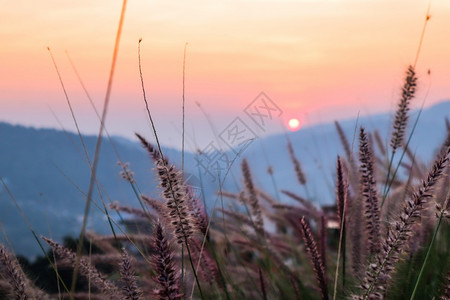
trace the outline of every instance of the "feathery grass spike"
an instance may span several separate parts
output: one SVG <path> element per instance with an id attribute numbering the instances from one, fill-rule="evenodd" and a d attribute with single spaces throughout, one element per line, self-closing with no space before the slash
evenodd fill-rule
<path id="1" fill-rule="evenodd" d="M 120 270 L 121 280 L 123 284 L 122 289 L 125 295 L 125 299 L 130 300 L 137 300 L 142 299 L 142 293 L 137 285 L 136 278 L 134 272 L 134 267 L 133 269 L 131 258 L 125 249 L 126 248 L 122 248 L 122 261 L 120 266 Z"/>
<path id="2" fill-rule="evenodd" d="M 363 127 L 360 130 L 360 149 L 359 153 L 360 161 L 360 175 L 361 195 L 362 195 L 365 207 L 365 213 L 369 244 L 369 250 L 372 255 L 378 252 L 380 246 L 379 242 L 380 230 L 380 213 L 375 178 L 374 170 L 373 153 L 371 147 L 369 144 L 368 137 Z"/>
<path id="3" fill-rule="evenodd" d="M 316 278 L 319 284 L 320 292 L 321 290 L 322 299 L 328 299 L 328 293 L 327 282 L 326 271 L 323 264 L 322 258 L 317 249 L 317 245 L 311 233 L 309 226 L 303 216 L 300 221 L 300 227 L 303 237 L 307 251 L 310 256 L 313 266 L 315 272 Z"/>
<path id="4" fill-rule="evenodd" d="M 84 276 L 90 280 L 90 283 L 105 295 L 109 296 L 112 299 L 123 299 L 123 296 L 112 282 L 107 281 L 99 272 L 99 271 L 83 258 L 79 258 L 79 265 L 78 263 L 80 273 Z M 42 237 L 43 240 L 49 244 L 56 254 L 58 254 L 61 258 L 66 259 L 74 266 L 76 263 L 77 258 L 75 253 L 57 243 L 50 239 Z"/>
<path id="5" fill-rule="evenodd" d="M 154 233 L 154 247 L 155 253 L 152 258 L 153 266 L 156 272 L 156 276 L 154 279 L 158 286 L 154 293 L 159 297 L 160 300 L 168 299 L 173 300 L 178 299 L 182 299 L 182 295 L 180 292 L 180 288 L 179 271 L 176 269 L 174 261 L 174 255 L 160 223 L 157 222 Z"/>
<path id="6" fill-rule="evenodd" d="M 408 120 L 409 119 L 408 112 L 410 109 L 410 101 L 414 96 L 416 91 L 417 81 L 417 77 L 413 66 L 409 66 L 406 75 L 405 81 L 402 90 L 401 98 L 399 102 L 395 117 L 392 136 L 390 145 L 394 154 L 397 149 L 402 146 L 404 142 L 404 138 Z"/>
<path id="7" fill-rule="evenodd" d="M 24 300 L 28 299 L 32 299 L 30 292 L 26 285 L 26 281 L 25 276 L 22 271 L 15 258 L 12 258 L 11 256 L 4 247 L 5 246 L 0 245 L 0 262 L 3 268 L 2 268 L 12 289 L 12 292 L 16 300 L 17 299 Z"/>
<path id="8" fill-rule="evenodd" d="M 254 217 L 255 228 L 258 232 L 258 234 L 264 235 L 264 223 L 260 206 L 257 196 L 253 181 L 252 176 L 249 165 L 246 159 L 243 159 L 241 166 L 242 173 L 244 178 L 245 188 L 248 198 L 251 209 L 252 214 Z"/>

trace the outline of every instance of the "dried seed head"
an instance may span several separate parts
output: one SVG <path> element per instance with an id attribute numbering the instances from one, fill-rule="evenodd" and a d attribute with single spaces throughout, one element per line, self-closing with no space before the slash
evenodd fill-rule
<path id="1" fill-rule="evenodd" d="M 253 182 L 252 175 L 250 171 L 250 168 L 246 159 L 243 159 L 241 166 L 242 173 L 244 178 L 245 188 L 248 198 L 249 203 L 251 208 L 251 212 L 254 217 L 255 229 L 260 234 L 264 234 L 264 223 L 261 210 Z"/>
<path id="2" fill-rule="evenodd" d="M 104 278 L 98 270 L 83 258 L 79 259 L 79 269 L 81 274 L 90 280 L 91 284 L 98 289 L 103 293 L 107 295 L 113 299 L 123 299 L 123 295 L 119 291 L 115 285 Z M 61 258 L 66 259 L 74 266 L 76 262 L 76 254 L 64 247 L 50 239 L 43 237 L 41 237 L 44 241 L 48 243 L 51 247 Z"/>
<path id="3" fill-rule="evenodd" d="M 124 163 L 120 161 L 116 163 L 122 167 L 122 171 L 120 173 L 121 177 L 130 183 L 133 184 L 135 183 L 134 174 L 129 168 L 129 163 Z"/>
<path id="4" fill-rule="evenodd" d="M 348 191 L 347 183 L 346 179 L 344 175 L 344 171 L 343 164 L 339 156 L 338 155 L 337 162 L 337 176 L 336 183 L 337 205 L 337 213 L 341 224 L 343 219 L 345 218 L 344 213 L 347 201 L 347 189 Z"/>
<path id="5" fill-rule="evenodd" d="M 154 232 L 154 247 L 155 253 L 152 257 L 153 266 L 156 272 L 156 276 L 154 278 L 155 281 L 160 287 L 154 291 L 155 295 L 159 296 L 159 299 L 181 299 L 180 288 L 179 272 L 175 267 L 172 250 L 166 237 L 165 236 L 161 223 L 157 223 Z"/>
<path id="6" fill-rule="evenodd" d="M 173 165 L 169 165 L 168 160 L 162 156 L 158 149 L 153 146 L 141 136 L 137 134 L 144 148 L 147 150 L 154 161 L 156 166 L 156 170 L 159 177 L 160 186 L 162 189 L 162 196 L 166 199 L 167 215 L 174 230 L 174 234 L 177 238 L 178 243 L 186 243 L 192 234 L 191 215 L 187 205 L 188 197 L 186 193 L 186 188 L 183 182 L 181 174 Z"/>
<path id="7" fill-rule="evenodd" d="M 328 299 L 328 293 L 326 272 L 324 268 L 324 264 L 323 263 L 322 258 L 317 249 L 317 245 L 312 235 L 308 225 L 304 217 L 300 221 L 300 227 L 303 237 L 307 251 L 311 259 L 314 269 L 317 281 L 318 281 L 320 290 L 321 290 L 323 300 L 324 299 Z"/>
<path id="8" fill-rule="evenodd" d="M 404 141 L 404 137 L 408 120 L 408 115 L 410 100 L 414 97 L 416 89 L 417 83 L 417 79 L 414 68 L 413 66 L 409 66 L 406 75 L 405 81 L 402 89 L 402 93 L 400 101 L 396 113 L 393 127 L 394 129 L 391 140 L 392 151 L 395 152 L 397 148 L 401 147 Z"/>
<path id="9" fill-rule="evenodd" d="M 11 256 L 4 247 L 3 245 L 0 245 L 0 262 L 4 268 L 3 269 L 4 274 L 9 283 L 12 288 L 12 292 L 16 299 L 32 299 L 30 292 L 27 287 L 26 283 L 26 279 L 17 261 L 11 257 Z"/>
<path id="10" fill-rule="evenodd" d="M 291 160 L 294 165 L 294 169 L 298 180 L 301 185 L 305 185 L 306 183 L 306 178 L 301 166 L 301 165 L 298 159 L 296 158 L 292 145 L 288 139 L 287 146 L 288 150 Z"/>
<path id="11" fill-rule="evenodd" d="M 380 214 L 374 171 L 373 153 L 369 144 L 368 138 L 363 127 L 360 130 L 360 144 L 359 148 L 360 168 L 360 179 L 361 193 L 365 205 L 366 227 L 368 232 L 369 248 L 370 253 L 374 254 L 379 251 L 380 221 Z"/>
<path id="12" fill-rule="evenodd" d="M 122 289 L 125 295 L 125 299 L 130 300 L 138 300 L 142 298 L 142 293 L 138 287 L 134 273 L 134 269 L 132 265 L 131 257 L 130 257 L 125 249 L 126 248 L 122 248 L 122 261 L 120 265 L 120 270 L 121 280 L 123 284 Z"/>

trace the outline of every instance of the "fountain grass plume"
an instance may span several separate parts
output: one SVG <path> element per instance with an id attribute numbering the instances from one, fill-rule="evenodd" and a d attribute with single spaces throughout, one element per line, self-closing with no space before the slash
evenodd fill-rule
<path id="1" fill-rule="evenodd" d="M 119 291 L 117 287 L 111 282 L 105 279 L 103 275 L 94 267 L 87 261 L 82 257 L 77 260 L 77 255 L 68 249 L 64 247 L 50 239 L 45 237 L 40 237 L 46 242 L 50 245 L 57 255 L 64 259 L 66 259 L 70 262 L 72 266 L 78 265 L 80 273 L 84 276 L 90 280 L 91 285 L 98 289 L 101 293 L 108 296 L 112 299 L 123 299 L 123 295 Z"/>
<path id="2" fill-rule="evenodd" d="M 298 180 L 301 185 L 305 185 L 306 183 L 306 177 L 302 169 L 301 165 L 299 161 L 295 155 L 293 147 L 290 141 L 288 139 L 287 144 L 287 146 L 290 158 L 294 166 L 294 169 Z"/>
<path id="3" fill-rule="evenodd" d="M 410 101 L 415 95 L 417 83 L 417 78 L 414 66 L 409 66 L 406 75 L 404 84 L 402 88 L 402 92 L 401 96 L 396 113 L 393 127 L 393 131 L 390 144 L 392 149 L 392 153 L 395 153 L 397 149 L 403 145 L 405 133 L 409 117 L 408 113 L 410 109 Z"/>
<path id="4" fill-rule="evenodd" d="M 160 186 L 162 189 L 162 195 L 166 201 L 167 211 L 167 216 L 170 220 L 175 235 L 179 244 L 187 242 L 192 233 L 192 219 L 187 205 L 188 197 L 186 193 L 186 189 L 183 183 L 181 174 L 174 166 L 169 164 L 167 159 L 163 159 L 158 149 L 154 147 L 140 135 L 136 134 L 144 148 L 147 150 L 154 161 L 156 166 L 156 170 L 159 178 Z"/>
<path id="5" fill-rule="evenodd" d="M 328 299 L 328 293 L 326 272 L 321 255 L 320 254 L 317 249 L 317 245 L 311 233 L 309 226 L 303 216 L 300 221 L 300 227 L 307 251 L 311 259 L 317 280 L 318 282 L 322 297 L 324 300 Z"/>
<path id="6" fill-rule="evenodd" d="M 370 254 L 372 255 L 378 252 L 380 245 L 379 241 L 380 237 L 380 214 L 374 170 L 373 153 L 366 133 L 364 128 L 360 128 L 360 144 L 359 148 L 360 168 L 360 181 L 361 195 L 362 195 L 365 207 L 366 227 L 368 235 L 369 249 Z"/>
<path id="7" fill-rule="evenodd" d="M 125 299 L 130 300 L 138 300 L 142 299 L 142 293 L 138 287 L 136 280 L 135 274 L 131 258 L 125 249 L 126 248 L 122 248 L 122 261 L 120 265 L 120 270 L 121 280 L 123 284 L 122 290 L 125 295 Z"/>
<path id="8" fill-rule="evenodd" d="M 241 166 L 241 169 L 243 174 L 245 186 L 246 193 L 248 197 L 248 201 L 251 208 L 251 212 L 254 217 L 253 221 L 255 225 L 255 229 L 257 230 L 258 234 L 264 235 L 264 223 L 263 219 L 260 205 L 257 196 L 253 181 L 252 176 L 249 165 L 246 159 L 243 159 Z"/>
<path id="9" fill-rule="evenodd" d="M 157 275 L 153 278 L 158 285 L 158 288 L 153 292 L 161 300 L 169 299 L 171 300 L 182 299 L 183 295 L 181 294 L 180 279 L 180 271 L 175 266 L 173 253 L 168 240 L 165 235 L 161 224 L 157 223 L 155 227 L 153 244 L 155 253 L 152 257 L 152 263 Z"/>
<path id="10" fill-rule="evenodd" d="M 26 283 L 26 278 L 16 259 L 12 257 L 7 251 L 3 245 L 0 245 L 0 262 L 3 266 L 2 271 L 10 285 L 15 299 L 25 300 L 28 299 L 33 299 L 32 294 L 29 290 Z"/>

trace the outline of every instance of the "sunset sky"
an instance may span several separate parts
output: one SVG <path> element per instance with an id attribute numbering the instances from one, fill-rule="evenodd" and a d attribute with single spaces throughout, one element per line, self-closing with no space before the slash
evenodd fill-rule
<path id="1" fill-rule="evenodd" d="M 129 137 L 136 131 L 151 137 L 139 80 L 137 48 L 139 38 L 144 38 L 141 45 L 144 78 L 151 109 L 163 143 L 180 148 L 183 47 L 188 42 L 186 68 L 186 124 L 188 149 L 205 146 L 212 137 L 206 113 L 218 132 L 239 116 L 255 130 L 243 111 L 261 91 L 265 92 L 283 112 L 278 123 L 271 124 L 264 134 L 282 132 L 281 123 L 286 125 L 291 118 L 298 118 L 303 126 L 366 114 L 391 111 L 395 108 L 406 67 L 414 60 L 429 1 L 407 0 L 306 0 L 179 1 L 129 0 L 128 4 L 106 126 L 111 133 Z M 114 0 L 41 1 L 3 0 L 0 4 L 0 121 L 43 127 L 61 128 L 58 121 L 68 130 L 75 130 L 57 75 L 46 47 L 52 49 L 82 131 L 86 133 L 97 133 L 99 123 L 67 59 L 66 49 L 74 62 L 98 108 L 102 108 L 122 1 Z M 431 3 L 431 15 L 417 67 L 420 83 L 414 106 L 420 106 L 429 87 L 426 106 L 450 98 L 450 1 L 436 0 Z"/>

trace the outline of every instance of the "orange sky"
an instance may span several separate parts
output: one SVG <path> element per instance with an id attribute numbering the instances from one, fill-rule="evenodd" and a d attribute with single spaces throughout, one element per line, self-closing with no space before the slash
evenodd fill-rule
<path id="1" fill-rule="evenodd" d="M 138 38 L 143 37 L 142 54 L 144 77 L 152 111 L 165 144 L 178 145 L 181 117 L 181 97 L 183 46 L 188 41 L 186 80 L 187 131 L 202 145 L 211 139 L 207 121 L 194 102 L 199 101 L 219 130 L 238 116 L 244 118 L 243 109 L 263 90 L 283 111 L 283 121 L 296 117 L 308 124 L 356 116 L 359 110 L 364 114 L 392 110 L 397 100 L 404 72 L 414 58 L 428 2 L 413 0 L 327 0 L 171 1 L 130 0 L 127 9 L 107 124 L 112 133 L 131 136 L 134 131 L 149 133 L 138 77 L 137 52 Z M 51 47 L 58 64 L 82 130 L 88 133 L 97 133 L 98 123 L 65 55 L 65 50 L 69 51 L 98 107 L 102 105 L 122 1 L 102 0 L 59 1 L 55 0 L 27 1 L 0 1 L 0 120 L 28 125 L 59 128 L 54 112 L 65 128 L 73 130 L 69 112 L 46 46 Z M 432 80 L 427 105 L 450 98 L 450 43 L 448 37 L 450 30 L 450 2 L 434 0 L 431 7 L 431 16 L 417 68 L 420 79 L 418 105 Z M 274 125 L 268 132 L 280 131 L 280 127 Z M 431 68 L 431 78 L 425 73 Z"/>

